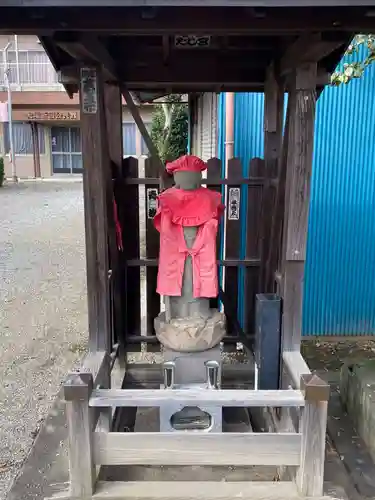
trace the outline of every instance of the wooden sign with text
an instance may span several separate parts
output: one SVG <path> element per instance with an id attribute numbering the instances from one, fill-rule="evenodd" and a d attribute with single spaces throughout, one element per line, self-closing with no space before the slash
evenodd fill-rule
<path id="1" fill-rule="evenodd" d="M 75 121 L 79 120 L 79 115 L 77 111 L 31 111 L 33 112 L 28 112 L 27 116 L 27 120 L 34 121 Z"/>

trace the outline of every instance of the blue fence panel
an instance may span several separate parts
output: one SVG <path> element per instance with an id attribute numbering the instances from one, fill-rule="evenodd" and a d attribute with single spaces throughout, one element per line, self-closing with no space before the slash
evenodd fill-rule
<path id="1" fill-rule="evenodd" d="M 305 335 L 369 335 L 375 333 L 375 282 L 373 275 L 375 266 L 375 67 L 368 67 L 363 78 L 339 87 L 326 87 L 318 102 L 316 119 L 313 169 L 305 282 L 305 294 L 303 316 L 303 330 Z"/>
<path id="2" fill-rule="evenodd" d="M 319 99 L 317 108 L 308 240 L 304 290 L 303 335 L 375 335 L 375 280 L 373 276 L 375 268 L 375 65 L 368 67 L 363 78 L 339 87 L 327 87 Z M 263 124 L 264 102 L 263 94 L 237 93 L 235 101 L 235 155 L 243 161 L 244 175 L 248 175 L 248 164 L 252 157 L 263 157 Z M 219 126 L 222 131 L 225 120 L 224 98 L 219 98 Z M 219 150 L 224 159 L 224 131 L 219 137 Z M 359 55 L 351 57 L 363 58 L 363 50 Z M 241 318 L 242 308 L 240 303 L 239 312 Z M 242 240 L 242 252 L 244 252 L 244 241 Z"/>

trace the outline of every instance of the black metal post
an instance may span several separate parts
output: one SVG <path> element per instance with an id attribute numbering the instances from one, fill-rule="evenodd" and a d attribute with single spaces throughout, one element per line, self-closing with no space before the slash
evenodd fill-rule
<path id="1" fill-rule="evenodd" d="M 257 364 L 257 388 L 261 390 L 279 390 L 280 366 L 281 332 L 281 298 L 274 294 L 258 294 L 256 297 L 256 316 L 255 321 L 256 325 L 255 334 L 255 360 Z"/>

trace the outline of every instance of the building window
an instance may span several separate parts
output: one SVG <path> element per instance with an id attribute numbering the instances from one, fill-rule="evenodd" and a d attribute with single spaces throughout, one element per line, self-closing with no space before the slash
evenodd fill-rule
<path id="1" fill-rule="evenodd" d="M 58 76 L 45 51 L 41 50 L 18 51 L 18 67 L 16 53 L 14 50 L 7 50 L 6 57 L 9 69 L 9 79 L 10 83 L 20 85 L 31 85 L 36 84 L 51 85 L 58 84 Z M 2 66 L 4 66 L 4 62 L 2 60 Z"/>
<path id="2" fill-rule="evenodd" d="M 144 155 L 149 155 L 149 152 L 145 142 L 142 136 L 141 143 L 141 154 Z M 151 132 L 151 123 L 145 123 L 146 128 L 148 131 L 150 135 Z"/>
<path id="3" fill-rule="evenodd" d="M 33 155 L 33 144 L 32 129 L 30 123 L 24 123 L 15 122 L 13 125 L 13 137 L 15 154 L 24 155 Z M 38 124 L 38 128 L 39 150 L 40 154 L 45 154 L 45 146 L 44 127 Z M 4 135 L 5 153 L 9 155 L 10 146 L 9 123 L 4 123 Z"/>
<path id="4" fill-rule="evenodd" d="M 136 127 L 135 123 L 123 123 L 123 156 L 136 156 Z"/>
<path id="5" fill-rule="evenodd" d="M 76 127 L 51 127 L 51 134 L 52 160 L 53 173 L 81 173 L 83 169 L 82 161 L 80 128 Z"/>

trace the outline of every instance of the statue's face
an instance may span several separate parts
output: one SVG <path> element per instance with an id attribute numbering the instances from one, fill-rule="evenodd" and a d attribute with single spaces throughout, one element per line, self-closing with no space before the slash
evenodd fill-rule
<path id="1" fill-rule="evenodd" d="M 199 188 L 201 184 L 202 176 L 201 172 L 180 171 L 174 173 L 174 179 L 176 187 L 185 190 L 193 190 Z"/>

